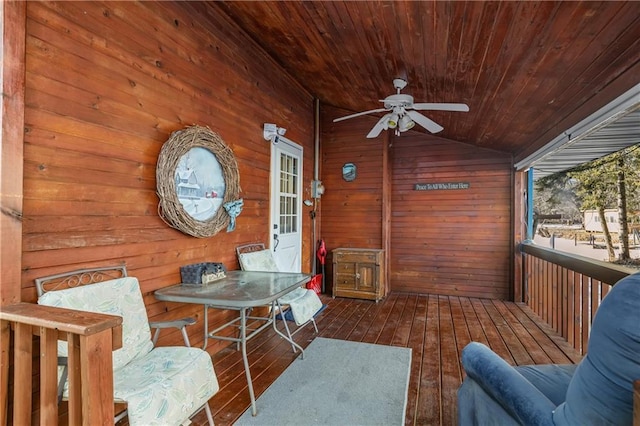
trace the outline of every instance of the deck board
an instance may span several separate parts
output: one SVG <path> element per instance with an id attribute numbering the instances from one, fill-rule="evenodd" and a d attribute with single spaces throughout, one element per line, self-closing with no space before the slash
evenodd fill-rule
<path id="1" fill-rule="evenodd" d="M 424 350 L 427 310 L 427 298 L 423 297 L 417 297 L 412 326 L 407 347 L 412 348 L 412 362 L 411 369 L 412 373 L 410 377 L 406 415 L 406 420 L 409 424 L 413 424 L 417 414 L 417 410 L 418 406 L 417 402 L 420 394 L 419 384 L 419 380 L 422 370 L 422 362 Z"/>
<path id="2" fill-rule="evenodd" d="M 318 336 L 413 348 L 406 417 L 406 425 L 452 425 L 456 423 L 456 392 L 465 374 L 459 361 L 461 350 L 470 340 L 486 343 L 512 365 L 532 363 L 578 363 L 581 356 L 549 326 L 545 324 L 525 305 L 496 300 L 423 294 L 393 293 L 380 302 L 321 296 L 327 307 L 317 318 Z M 216 425 L 231 425 L 249 406 L 249 399 L 240 352 L 232 345 L 212 355 L 221 388 L 210 402 Z M 257 336 L 247 344 L 256 397 L 260 396 L 296 357 L 288 344 L 270 329 Z M 305 348 L 316 337 L 312 325 L 296 333 L 295 340 Z M 202 412 L 194 420 L 194 424 L 206 424 L 206 418 Z"/>
<path id="3" fill-rule="evenodd" d="M 479 322 L 487 338 L 487 345 L 491 347 L 498 355 L 505 359 L 508 363 L 513 364 L 515 363 L 514 359 L 505 342 L 495 322 L 502 320 L 499 318 L 491 318 L 491 310 L 487 310 L 486 301 L 489 299 L 470 299 L 476 313 Z"/>
<path id="4" fill-rule="evenodd" d="M 439 331 L 439 313 L 437 296 L 430 295 L 428 299 L 426 325 L 425 347 L 422 357 L 422 366 L 419 385 L 420 392 L 417 404 L 417 415 L 414 424 L 437 424 L 441 422 L 440 418 L 441 410 L 441 397 L 440 393 L 441 389 L 440 376 L 439 372 L 441 359 Z"/>
<path id="5" fill-rule="evenodd" d="M 438 296 L 438 302 L 440 325 L 439 329 L 440 333 L 441 363 L 441 377 L 442 419 L 455 418 L 457 406 L 456 405 L 456 391 L 461 381 L 462 373 L 462 368 L 459 361 L 460 357 L 456 342 L 456 334 L 454 333 L 453 318 L 449 296 Z"/>

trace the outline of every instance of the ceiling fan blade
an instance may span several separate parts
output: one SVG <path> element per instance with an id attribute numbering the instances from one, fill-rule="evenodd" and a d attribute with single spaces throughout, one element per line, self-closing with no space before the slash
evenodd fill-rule
<path id="1" fill-rule="evenodd" d="M 469 110 L 468 105 L 461 103 L 413 103 L 413 109 L 418 110 L 434 110 L 451 111 L 468 112 Z"/>
<path id="2" fill-rule="evenodd" d="M 333 122 L 337 122 L 348 119 L 368 114 L 382 112 L 387 111 L 387 109 L 383 108 L 378 108 L 380 109 L 376 109 L 357 113 L 338 118 L 334 119 Z"/>
<path id="3" fill-rule="evenodd" d="M 391 113 L 387 113 L 380 119 L 367 135 L 366 137 L 369 138 L 374 138 L 378 136 L 381 132 L 383 130 L 387 130 L 388 128 L 388 120 L 391 115 Z"/>
<path id="4" fill-rule="evenodd" d="M 407 113 L 415 122 L 423 127 L 432 133 L 437 133 L 443 130 L 443 127 L 421 114 L 416 111 L 412 110 L 408 110 Z"/>

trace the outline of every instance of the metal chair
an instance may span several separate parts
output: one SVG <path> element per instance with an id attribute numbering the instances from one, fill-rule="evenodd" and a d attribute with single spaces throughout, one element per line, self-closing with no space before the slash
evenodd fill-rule
<path id="1" fill-rule="evenodd" d="M 208 401 L 220 389 L 211 358 L 205 350 L 191 347 L 185 327 L 196 322 L 191 317 L 173 321 L 149 323 L 138 280 L 128 276 L 124 264 L 119 266 L 84 269 L 39 278 L 35 280 L 39 298 L 38 304 L 123 316 L 123 347 L 113 352 L 114 402 L 127 404 L 127 409 L 116 416 L 114 423 L 127 416 L 130 425 L 175 424 L 189 423 L 192 416 L 205 409 L 209 424 L 213 425 L 213 419 Z M 185 346 L 155 347 L 161 328 L 175 327 L 181 330 Z M 68 392 L 66 365 L 67 345 L 63 342 L 58 342 L 58 353 L 60 357 L 58 396 L 61 401 Z M 157 331 L 151 339 L 151 327 Z"/>
<path id="2" fill-rule="evenodd" d="M 317 334 L 318 331 L 314 316 L 322 307 L 322 303 L 316 293 L 312 290 L 301 287 L 277 300 L 277 305 L 281 308 L 279 313 L 289 337 L 290 338 L 308 324 L 313 324 L 314 329 Z M 255 271 L 278 272 L 278 268 L 270 250 L 266 249 L 264 243 L 250 243 L 236 247 L 236 252 L 241 269 L 247 271 Z M 285 318 L 286 310 L 290 310 L 294 320 L 298 326 L 296 330 L 291 332 Z"/>

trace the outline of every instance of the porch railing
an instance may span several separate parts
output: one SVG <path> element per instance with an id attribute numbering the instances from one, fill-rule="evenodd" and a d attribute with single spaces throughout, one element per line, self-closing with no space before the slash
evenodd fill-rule
<path id="1" fill-rule="evenodd" d="M 586 353 L 589 334 L 594 316 L 602 300 L 615 283 L 635 271 L 629 268 L 576 255 L 561 252 L 526 242 L 520 246 L 524 257 L 524 292 L 527 305 L 575 348 L 582 354 Z"/>
<path id="2" fill-rule="evenodd" d="M 29 303 L 20 303 L 0 307 L 1 374 L 0 403 L 0 425 L 6 425 L 9 419 L 9 401 L 12 401 L 12 423 L 17 425 L 32 424 L 32 395 L 39 395 L 39 423 L 43 425 L 54 425 L 58 423 L 57 383 L 58 379 L 58 340 L 68 341 L 68 380 L 69 388 L 68 411 L 68 424 L 79 425 L 113 425 L 114 416 L 112 351 L 122 346 L 122 317 L 38 305 Z M 39 339 L 39 393 L 32 390 L 34 369 L 33 363 L 34 335 Z M 10 387 L 9 374 L 12 354 L 13 353 L 13 383 Z"/>

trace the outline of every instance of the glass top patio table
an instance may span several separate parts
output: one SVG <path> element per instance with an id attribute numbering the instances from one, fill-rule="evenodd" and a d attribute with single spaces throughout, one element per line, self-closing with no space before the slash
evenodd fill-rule
<path id="1" fill-rule="evenodd" d="M 263 272 L 241 271 L 228 271 L 225 278 L 213 282 L 206 285 L 181 284 L 157 290 L 154 294 L 157 299 L 164 301 L 203 304 L 213 307 L 232 308 L 249 308 L 268 304 L 310 281 L 311 275 L 302 273 L 274 272 Z"/>
<path id="2" fill-rule="evenodd" d="M 257 416 L 257 410 L 246 348 L 247 341 L 271 325 L 276 333 L 288 341 L 292 346 L 294 352 L 299 349 L 304 359 L 304 349 L 294 342 L 284 320 L 287 334 L 283 334 L 276 326 L 275 311 L 283 311 L 278 299 L 300 287 L 310 281 L 312 275 L 301 273 L 237 271 L 228 271 L 225 278 L 221 279 L 205 285 L 187 284 L 182 283 L 155 291 L 154 294 L 157 299 L 163 301 L 197 304 L 203 305 L 204 309 L 203 321 L 204 335 L 203 349 L 206 350 L 208 339 L 212 338 L 236 342 L 240 345 L 250 397 L 252 414 Z M 239 316 L 211 331 L 208 328 L 208 308 L 238 310 Z M 271 305 L 269 317 L 248 316 L 252 307 Z M 228 327 L 237 327 L 239 331 L 239 337 L 226 335 L 218 333 Z M 248 332 L 248 320 L 263 321 L 262 325 Z"/>

